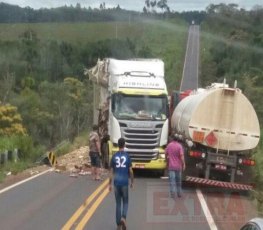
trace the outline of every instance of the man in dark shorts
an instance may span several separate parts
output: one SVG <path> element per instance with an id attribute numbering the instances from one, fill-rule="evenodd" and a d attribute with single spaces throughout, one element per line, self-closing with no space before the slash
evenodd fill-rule
<path id="1" fill-rule="evenodd" d="M 93 131 L 90 133 L 89 138 L 89 153 L 91 162 L 92 172 L 92 176 L 93 180 L 101 180 L 100 173 L 100 139 L 98 133 L 97 134 L 98 127 L 97 125 L 93 125 Z"/>
<path id="2" fill-rule="evenodd" d="M 111 192 L 112 188 L 112 180 L 114 177 L 114 188 L 116 203 L 116 218 L 117 230 L 126 230 L 126 220 L 128 208 L 128 193 L 129 177 L 130 175 L 131 182 L 130 186 L 132 189 L 134 179 L 131 160 L 127 152 L 124 151 L 125 142 L 125 138 L 119 138 L 118 143 L 119 151 L 115 153 L 112 157 L 110 166 L 111 168 L 111 173 L 109 183 L 109 189 Z"/>

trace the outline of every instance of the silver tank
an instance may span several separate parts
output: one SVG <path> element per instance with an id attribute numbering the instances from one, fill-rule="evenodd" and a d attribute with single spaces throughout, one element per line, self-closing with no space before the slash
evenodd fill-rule
<path id="1" fill-rule="evenodd" d="M 230 88 L 224 84 L 214 84 L 212 86 L 206 89 L 199 89 L 181 101 L 174 110 L 171 121 L 172 128 L 186 139 L 201 143 L 201 144 L 212 148 L 230 151 L 241 151 L 253 149 L 257 146 L 260 138 L 260 130 L 258 118 L 252 105 L 239 88 Z"/>

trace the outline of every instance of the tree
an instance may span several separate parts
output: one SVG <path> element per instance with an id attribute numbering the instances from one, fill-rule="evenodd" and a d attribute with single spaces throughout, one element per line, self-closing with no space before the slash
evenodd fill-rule
<path id="1" fill-rule="evenodd" d="M 106 5 L 104 1 L 103 3 L 101 3 L 99 8 L 101 9 L 99 10 L 105 10 L 106 9 Z"/>
<path id="2" fill-rule="evenodd" d="M 244 84 L 243 82 L 244 92 L 246 95 L 250 100 L 257 113 L 257 115 L 259 119 L 259 123 L 262 124 L 263 120 L 263 110 L 261 101 L 263 96 L 263 86 L 257 84 L 258 76 L 255 76 L 253 77 L 247 74 L 243 75 L 245 76 L 241 76 L 243 77 Z M 261 76 L 263 77 L 262 74 Z"/>
<path id="3" fill-rule="evenodd" d="M 64 83 L 66 91 L 66 94 L 69 100 L 69 105 L 71 109 L 71 119 L 72 123 L 70 129 L 69 136 L 71 139 L 80 134 L 81 128 L 83 128 L 83 124 L 85 124 L 86 118 L 85 109 L 85 105 L 87 105 L 85 95 L 85 90 L 84 85 L 82 82 L 75 78 L 74 78 L 69 77 L 64 79 Z"/>
<path id="4" fill-rule="evenodd" d="M 161 0 L 157 2 L 157 7 L 161 9 L 162 11 L 163 13 L 165 8 L 167 11 L 169 8 L 167 4 L 167 0 Z"/>
<path id="5" fill-rule="evenodd" d="M 8 102 L 13 89 L 15 84 L 15 78 L 13 73 L 10 73 L 9 71 L 2 77 L 2 79 L 0 75 L 0 83 L 1 81 L 0 88 L 0 102 L 1 100 L 4 104 Z"/>
<path id="6" fill-rule="evenodd" d="M 150 0 L 145 0 L 145 3 L 148 10 L 150 7 Z"/>
<path id="7" fill-rule="evenodd" d="M 145 13 L 146 15 L 147 11 L 147 9 L 144 5 L 143 9 L 143 13 Z"/>
<path id="8" fill-rule="evenodd" d="M 27 65 L 27 73 L 29 74 L 33 72 L 35 67 L 37 67 L 39 63 L 39 57 L 40 59 L 39 52 L 39 40 L 35 31 L 28 29 L 21 35 L 20 36 L 22 47 L 21 59 L 26 61 Z"/>
<path id="9" fill-rule="evenodd" d="M 0 136 L 4 136 L 21 135 L 26 135 L 26 130 L 23 126 L 22 124 L 22 120 L 21 115 L 17 112 L 17 108 L 16 107 L 9 104 L 2 104 L 0 101 Z"/>

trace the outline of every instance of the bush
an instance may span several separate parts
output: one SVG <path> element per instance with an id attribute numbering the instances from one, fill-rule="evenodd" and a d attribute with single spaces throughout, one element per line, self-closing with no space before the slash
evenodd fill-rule
<path id="1" fill-rule="evenodd" d="M 56 155 L 56 156 L 60 156 L 68 153 L 72 151 L 88 144 L 88 139 L 87 134 L 88 133 L 84 132 L 74 139 L 73 143 L 72 144 L 69 140 L 61 142 L 58 146 L 56 146 L 54 150 L 53 150 Z"/>
<path id="2" fill-rule="evenodd" d="M 87 132 L 84 132 L 79 135 L 81 136 L 79 136 L 74 139 L 72 147 L 75 149 L 77 149 L 83 146 L 84 146 L 88 145 L 89 139 L 88 141 L 88 136 Z"/>
<path id="3" fill-rule="evenodd" d="M 20 172 L 21 172 L 26 169 L 33 166 L 33 164 L 29 161 L 19 161 L 15 163 L 11 162 L 6 163 L 3 167 L 1 171 L 2 171 L 2 175 L 3 174 L 6 172 L 11 172 L 13 176 L 14 175 L 15 175 Z M 5 175 L 4 176 L 5 178 Z"/>
<path id="4" fill-rule="evenodd" d="M 42 146 L 35 146 L 33 145 L 33 141 L 31 137 L 27 136 L 18 135 L 18 136 L 5 137 L 1 137 L 0 140 L 0 152 L 2 152 L 6 150 L 10 150 L 13 151 L 14 149 L 18 149 L 19 151 L 19 158 L 23 160 L 31 160 L 33 161 L 45 152 L 45 148 Z"/>
<path id="5" fill-rule="evenodd" d="M 263 140 L 261 139 L 257 150 L 255 154 L 255 158 L 256 164 L 254 168 L 253 166 L 254 174 L 254 179 L 256 186 L 255 190 L 252 193 L 253 197 L 256 199 L 258 215 L 261 216 L 263 216 L 263 175 Z"/>
<path id="6" fill-rule="evenodd" d="M 69 152 L 70 152 L 71 148 L 71 144 L 68 140 L 66 141 L 61 142 L 57 147 L 56 145 L 56 147 L 54 151 L 54 152 L 56 156 L 60 156 L 65 154 Z"/>

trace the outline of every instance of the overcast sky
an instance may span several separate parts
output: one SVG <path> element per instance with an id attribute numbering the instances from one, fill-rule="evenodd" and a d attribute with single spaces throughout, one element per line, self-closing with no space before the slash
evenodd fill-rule
<path id="1" fill-rule="evenodd" d="M 7 0 L 3 2 L 24 7 L 28 6 L 35 9 L 44 8 L 53 8 L 66 5 L 70 6 L 71 5 L 75 6 L 78 3 L 80 3 L 82 7 L 86 7 L 99 8 L 100 3 L 105 2 L 106 8 L 110 8 L 115 7 L 119 4 L 121 8 L 125 9 L 130 10 L 142 11 L 143 7 L 145 4 L 145 0 Z M 254 6 L 257 5 L 263 6 L 263 0 L 168 0 L 168 5 L 172 11 L 179 11 L 204 10 L 209 4 L 230 3 L 234 3 L 239 5 L 239 7 L 249 10 Z"/>

